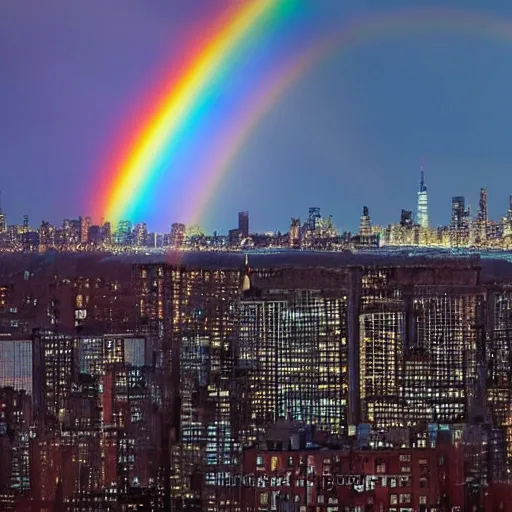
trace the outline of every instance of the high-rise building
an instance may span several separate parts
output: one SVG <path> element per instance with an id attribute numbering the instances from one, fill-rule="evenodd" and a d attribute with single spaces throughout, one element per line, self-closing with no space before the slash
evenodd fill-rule
<path id="1" fill-rule="evenodd" d="M 410 211 L 402 209 L 401 213 L 400 224 L 403 227 L 412 227 L 413 225 L 413 220 L 412 211 Z"/>
<path id="2" fill-rule="evenodd" d="M 7 338 L 5 339 L 0 339 L 0 387 L 11 387 L 17 391 L 23 390 L 28 394 L 32 395 L 32 341 L 28 339 L 13 339 Z"/>
<path id="3" fill-rule="evenodd" d="M 267 424 L 285 418 L 309 424 L 314 423 L 335 435 L 341 435 L 347 430 L 348 376 L 348 290 L 339 287 L 347 286 L 343 276 L 312 271 L 310 276 L 323 290 L 301 289 L 305 283 L 304 276 L 290 269 L 286 275 L 282 272 L 254 274 L 255 287 L 241 299 L 239 317 L 240 326 L 236 365 L 240 379 L 241 393 L 245 398 L 241 405 L 240 423 L 237 430 L 242 437 L 242 443 L 252 443 Z"/>
<path id="4" fill-rule="evenodd" d="M 118 222 L 117 230 L 114 235 L 115 244 L 120 245 L 132 245 L 132 223 L 127 220 L 122 220 Z"/>
<path id="5" fill-rule="evenodd" d="M 479 209 L 478 218 L 481 222 L 486 223 L 488 222 L 488 210 L 487 195 L 487 191 L 485 188 L 481 188 L 480 192 Z"/>
<path id="6" fill-rule="evenodd" d="M 362 420 L 386 427 L 414 425 L 425 423 L 467 421 L 478 381 L 476 367 L 482 346 L 484 290 L 478 285 L 478 267 L 461 263 L 447 267 L 432 265 L 428 268 L 405 266 L 398 272 L 394 269 L 382 267 L 365 269 L 361 278 L 360 335 L 359 352 L 360 397 Z M 428 276 L 433 270 L 436 276 L 434 280 Z M 408 283 L 419 283 L 412 286 Z"/>
<path id="7" fill-rule="evenodd" d="M 362 215 L 360 219 L 360 227 L 359 234 L 362 236 L 370 236 L 371 234 L 371 219 L 369 214 L 369 210 L 367 206 L 364 206 L 363 209 Z"/>
<path id="8" fill-rule="evenodd" d="M 241 237 L 245 238 L 249 236 L 249 212 L 247 211 L 243 211 L 238 213 L 238 230 L 240 234 Z"/>
<path id="9" fill-rule="evenodd" d="M 467 246 L 470 241 L 471 228 L 470 207 L 465 205 L 465 198 L 462 196 L 456 196 L 452 198 L 452 203 L 450 223 L 450 242 L 452 247 Z"/>
<path id="10" fill-rule="evenodd" d="M 452 198 L 452 204 L 450 224 L 450 228 L 455 229 L 461 229 L 465 227 L 466 218 L 465 199 L 463 196 L 456 196 Z"/>
<path id="11" fill-rule="evenodd" d="M 33 350 L 33 358 L 34 413 L 37 420 L 45 421 L 50 418 L 54 421 L 58 419 L 60 414 L 68 409 L 69 394 L 79 372 L 79 361 L 78 340 L 70 336 L 45 330 L 35 330 L 32 338 Z"/>
<path id="12" fill-rule="evenodd" d="M 147 245 L 147 239 L 148 237 L 147 226 L 145 222 L 135 224 L 133 232 L 135 246 L 142 247 Z"/>
<path id="13" fill-rule="evenodd" d="M 316 230 L 317 225 L 317 221 L 321 218 L 320 209 L 319 207 L 309 207 L 309 212 L 307 224 L 307 230 L 313 234 Z"/>
<path id="14" fill-rule="evenodd" d="M 89 229 L 92 224 L 92 222 L 91 217 L 81 217 L 79 218 L 80 226 L 80 241 L 81 243 L 85 243 L 88 241 L 88 237 Z"/>
<path id="15" fill-rule="evenodd" d="M 15 510 L 11 508 L 3 508 L 5 503 L 2 499 L 9 495 L 23 495 L 30 491 L 31 455 L 29 433 L 31 421 L 31 403 L 30 396 L 23 390 L 19 391 L 9 387 L 0 387 L 0 510 Z"/>
<path id="16" fill-rule="evenodd" d="M 301 226 L 299 218 L 292 218 L 290 223 L 289 240 L 289 246 L 296 249 L 300 248 L 301 238 Z"/>
<path id="17" fill-rule="evenodd" d="M 419 226 L 424 228 L 428 228 L 429 224 L 428 209 L 428 201 L 427 188 L 424 181 L 424 170 L 422 165 L 421 167 L 421 172 L 420 183 L 418 193 L 417 217 L 417 221 Z"/>
<path id="18" fill-rule="evenodd" d="M 185 233 L 186 229 L 185 224 L 181 223 L 173 223 L 171 227 L 170 240 L 170 245 L 174 248 L 180 248 L 183 246 L 185 239 Z"/>
<path id="19" fill-rule="evenodd" d="M 487 232 L 489 224 L 488 219 L 488 211 L 487 192 L 485 188 L 481 188 L 480 192 L 479 207 L 476 224 L 477 230 L 477 241 L 480 243 L 484 243 L 487 238 Z"/>
<path id="20" fill-rule="evenodd" d="M 6 224 L 6 218 L 5 214 L 2 209 L 1 204 L 1 192 L 0 194 L 0 234 L 6 232 L 7 227 Z"/>

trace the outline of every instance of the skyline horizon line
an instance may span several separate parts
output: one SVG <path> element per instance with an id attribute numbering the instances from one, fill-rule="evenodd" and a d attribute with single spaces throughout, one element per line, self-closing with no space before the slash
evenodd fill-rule
<path id="1" fill-rule="evenodd" d="M 78 221 L 82 219 L 90 219 L 92 226 L 97 226 L 102 227 L 107 223 L 111 224 L 111 228 L 118 227 L 120 223 L 127 222 L 131 224 L 132 228 L 138 225 L 145 224 L 147 228 L 151 224 L 144 220 L 139 220 L 123 219 L 119 220 L 116 227 L 109 219 L 101 218 L 99 223 L 92 215 L 76 215 L 62 217 L 56 222 L 73 221 Z M 221 233 L 230 231 L 237 228 L 230 227 L 222 229 L 213 229 L 209 231 L 203 228 L 200 223 L 196 223 L 188 224 L 180 220 L 176 220 L 170 224 L 171 229 L 174 224 L 182 224 L 186 227 L 197 227 L 202 230 L 204 234 L 217 232 Z M 12 226 L 21 227 L 25 221 L 25 215 L 30 220 L 29 214 L 21 214 L 22 223 L 15 223 L 7 224 L 8 215 L 2 208 L 1 200 L 2 194 L 2 190 L 0 190 L 0 217 L 4 216 L 4 224 L 6 229 Z M 477 208 L 473 211 L 471 202 L 466 202 L 466 208 L 469 213 L 469 217 L 471 221 L 478 221 L 478 216 L 473 217 L 474 212 L 478 214 L 480 202 L 476 201 Z M 419 225 L 418 218 L 418 202 L 415 209 L 400 208 L 400 211 L 410 212 L 414 221 L 414 225 Z M 429 223 L 428 226 L 422 226 L 428 229 L 435 229 L 449 227 L 451 223 Z M 284 231 L 277 228 L 265 229 L 260 228 L 250 233 L 256 234 L 272 232 L 275 233 Z M 427 192 L 425 185 L 424 191 L 420 190 L 423 182 L 423 163 L 420 167 L 421 171 L 420 186 L 417 192 L 417 201 L 422 194 Z M 396 222 L 389 222 L 385 223 L 372 221 L 373 226 L 385 227 L 400 224 L 400 219 Z M 333 228 L 340 233 L 352 233 L 357 231 L 353 229 L 344 227 L 338 227 L 333 224 Z M 502 221 L 507 218 L 505 214 L 495 219 L 488 215 L 488 223 Z M 301 216 L 290 215 L 289 219 L 304 219 L 303 224 L 307 224 L 308 214 Z M 361 212 L 364 208 L 368 208 L 370 220 L 372 217 L 372 207 L 364 203 L 361 207 Z M 59 226 L 53 221 L 41 218 L 40 224 L 47 222 L 54 227 Z M 512 192 L 508 196 L 509 200 L 507 213 L 512 210 Z M 321 219 L 335 219 L 335 215 L 330 213 L 326 215 L 321 215 Z M 453 195 L 452 197 L 452 206 L 454 200 L 460 198 L 466 199 L 466 195 L 459 196 Z M 166 231 L 156 229 L 151 231 L 155 233 L 166 233 Z M 244 212 L 250 213 L 250 210 L 241 209 L 236 214 Z M 480 193 L 487 191 L 487 187 L 480 187 Z M 33 227 L 38 229 L 42 226 L 37 227 L 28 223 L 29 228 Z M 311 205 L 306 208 L 313 208 Z M 316 208 L 324 209 L 321 206 Z"/>

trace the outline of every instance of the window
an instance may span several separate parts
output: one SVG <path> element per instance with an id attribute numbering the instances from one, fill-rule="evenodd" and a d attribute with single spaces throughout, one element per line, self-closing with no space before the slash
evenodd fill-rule
<path id="1" fill-rule="evenodd" d="M 400 457 L 400 462 L 409 462 L 411 461 L 411 457 L 410 454 L 401 454 Z"/>
<path id="2" fill-rule="evenodd" d="M 427 497 L 425 496 L 419 496 L 419 505 L 426 505 L 427 503 Z"/>
<path id="3" fill-rule="evenodd" d="M 390 497 L 390 504 L 394 505 L 398 503 L 397 495 L 395 494 L 391 494 Z"/>
<path id="4" fill-rule="evenodd" d="M 263 457 L 261 456 L 257 456 L 256 459 L 256 465 L 258 466 L 262 466 L 263 464 Z"/>
<path id="5" fill-rule="evenodd" d="M 292 456 L 291 456 L 289 457 L 288 458 L 288 467 L 293 467 L 294 463 L 294 460 Z"/>
<path id="6" fill-rule="evenodd" d="M 324 504 L 324 495 L 318 495 L 317 502 L 319 504 Z"/>
<path id="7" fill-rule="evenodd" d="M 396 478 L 390 478 L 390 486 L 391 488 L 395 488 L 397 485 L 397 483 Z"/>
<path id="8" fill-rule="evenodd" d="M 400 494 L 399 501 L 402 504 L 410 503 L 411 501 L 411 495 L 409 494 Z"/>
<path id="9" fill-rule="evenodd" d="M 386 464 L 383 462 L 376 464 L 376 473 L 378 474 L 382 474 L 386 473 Z"/>
<path id="10" fill-rule="evenodd" d="M 401 476 L 400 479 L 400 487 L 410 487 L 411 485 L 411 478 L 407 476 Z"/>
<path id="11" fill-rule="evenodd" d="M 278 458 L 274 456 L 271 459 L 271 471 L 277 471 L 278 462 Z"/>
<path id="12" fill-rule="evenodd" d="M 268 505 L 269 502 L 268 497 L 268 493 L 266 492 L 260 494 L 260 504 L 263 505 Z"/>

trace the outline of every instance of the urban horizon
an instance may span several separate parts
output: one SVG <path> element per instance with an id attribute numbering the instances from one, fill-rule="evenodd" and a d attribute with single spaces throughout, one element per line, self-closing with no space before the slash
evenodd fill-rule
<path id="1" fill-rule="evenodd" d="M 311 207 L 304 221 L 292 217 L 288 230 L 283 233 L 277 230 L 258 233 L 250 228 L 249 211 L 238 212 L 238 225 L 224 233 L 206 233 L 197 225 L 187 226 L 180 222 L 173 223 L 167 233 L 152 233 L 145 222 L 133 223 L 123 219 L 113 226 L 106 220 L 99 224 L 93 224 L 91 217 L 80 217 L 76 219 L 64 219 L 60 227 L 43 220 L 39 228 L 30 225 L 28 216 L 24 215 L 23 224 L 8 224 L 6 213 L 0 208 L 0 249 L 23 249 L 22 239 L 29 240 L 29 245 L 49 249 L 53 247 L 70 248 L 79 244 L 90 249 L 111 246 L 161 248 L 172 247 L 176 248 L 193 247 L 204 249 L 214 240 L 212 248 L 250 248 L 254 245 L 253 240 L 266 236 L 269 246 L 278 247 L 287 246 L 301 248 L 300 240 L 305 242 L 305 247 L 322 249 L 327 247 L 313 243 L 313 240 L 338 240 L 341 247 L 358 237 L 359 249 L 365 246 L 400 245 L 473 247 L 508 249 L 512 248 L 512 193 L 510 197 L 507 212 L 498 220 L 489 219 L 487 190 L 481 187 L 477 211 L 472 216 L 471 207 L 462 196 L 452 196 L 451 214 L 446 224 L 436 227 L 431 226 L 428 195 L 423 166 L 421 166 L 416 209 L 412 210 L 401 209 L 396 222 L 382 225 L 372 223 L 370 208 L 363 205 L 358 229 L 354 233 L 337 229 L 332 215 L 322 216 L 320 207 Z M 292 236 L 296 239 L 290 242 Z"/>

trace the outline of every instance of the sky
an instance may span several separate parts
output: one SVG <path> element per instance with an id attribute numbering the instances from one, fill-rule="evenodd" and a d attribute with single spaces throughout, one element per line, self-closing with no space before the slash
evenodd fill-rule
<path id="1" fill-rule="evenodd" d="M 392 13 L 406 6 L 436 6 L 477 10 L 501 20 L 510 20 L 510 38 L 497 37 L 489 30 L 462 33 L 456 30 L 409 31 L 372 37 L 329 54 L 292 85 L 258 124 L 220 184 L 213 192 L 201 224 L 206 229 L 224 232 L 237 225 L 237 211 L 249 210 L 252 230 L 287 230 L 291 216 L 305 219 L 309 206 L 319 206 L 324 215 L 331 214 L 338 229 L 356 230 L 363 205 L 368 205 L 374 223 L 385 224 L 399 221 L 401 208 L 415 209 L 420 164 L 424 161 L 431 225 L 448 223 L 451 197 L 463 194 L 476 211 L 480 186 L 488 189 L 490 217 L 497 218 L 505 215 L 512 190 L 512 100 L 512 5 L 508 0 L 423 2 L 412 0 L 316 0 L 318 32 L 348 25 L 352 20 Z M 109 150 L 129 111 L 154 85 L 164 66 L 185 51 L 206 21 L 225 9 L 231 0 L 122 0 L 75 2 L 64 0 L 6 0 L 0 3 L 0 189 L 8 223 L 21 223 L 23 214 L 28 214 L 31 225 L 89 214 L 90 196 Z M 150 229 L 168 231 L 169 223 L 159 202 L 150 216 Z"/>

